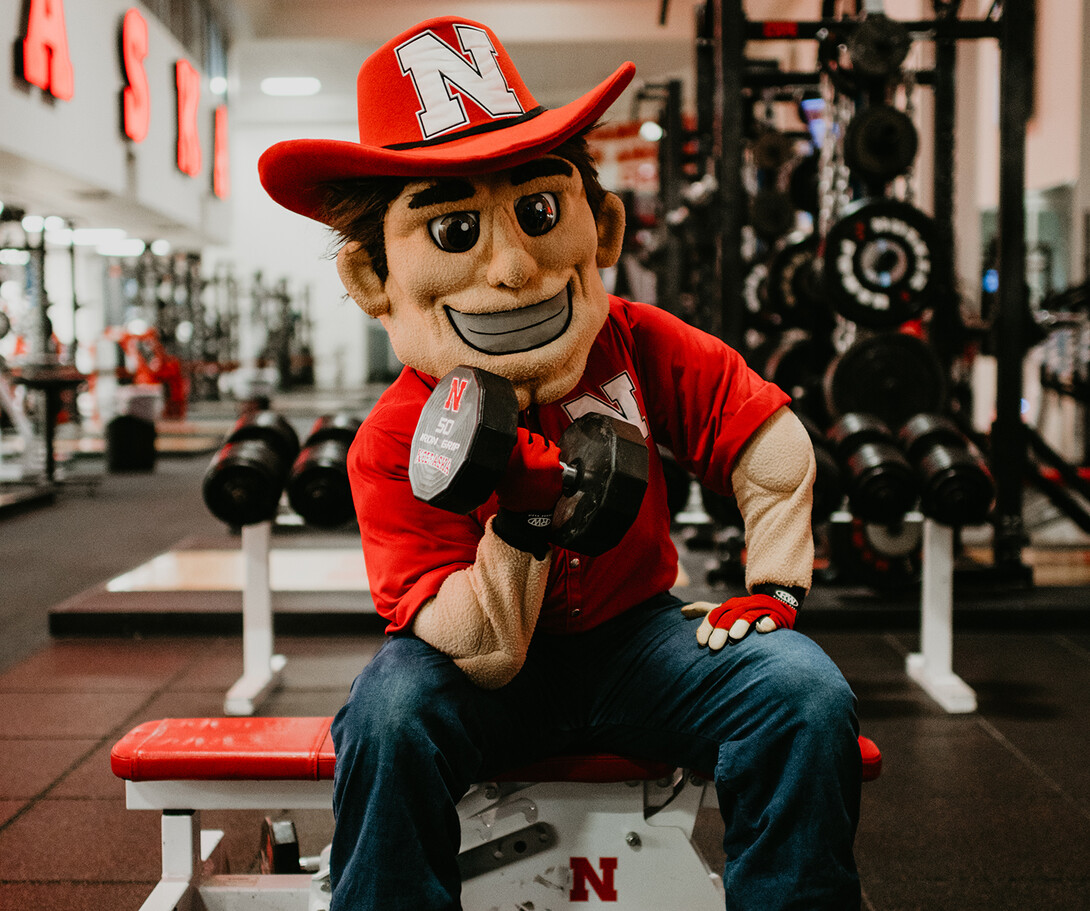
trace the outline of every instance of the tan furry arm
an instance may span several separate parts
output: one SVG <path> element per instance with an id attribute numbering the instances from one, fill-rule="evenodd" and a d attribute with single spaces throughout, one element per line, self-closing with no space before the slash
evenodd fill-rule
<path id="1" fill-rule="evenodd" d="M 551 558 L 551 551 L 545 560 L 537 560 L 530 554 L 512 547 L 496 535 L 490 519 L 478 547 L 474 564 L 447 577 L 434 597 L 423 605 L 412 624 L 414 634 L 451 657 L 472 682 L 485 689 L 496 689 L 508 683 L 522 667 L 543 601 Z"/>
<path id="2" fill-rule="evenodd" d="M 747 552 L 746 585 L 748 590 L 761 583 L 774 583 L 800 587 L 808 591 L 812 580 L 814 550 L 811 523 L 812 495 L 816 466 L 811 441 L 799 419 L 785 406 L 777 411 L 761 425 L 747 443 L 735 465 L 731 477 L 736 499 L 744 521 Z"/>

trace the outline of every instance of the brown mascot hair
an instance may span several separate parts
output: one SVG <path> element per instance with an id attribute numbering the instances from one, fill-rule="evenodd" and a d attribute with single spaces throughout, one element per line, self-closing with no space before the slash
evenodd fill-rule
<path id="1" fill-rule="evenodd" d="M 387 209 L 413 178 L 401 177 L 374 177 L 338 180 L 323 183 L 324 203 L 320 218 L 335 232 L 338 245 L 352 241 L 360 243 L 367 255 L 378 278 L 385 283 L 388 276 L 384 232 L 384 220 Z M 586 136 L 593 126 L 574 135 L 547 153 L 563 158 L 575 166 L 581 176 L 589 205 L 596 219 L 606 192 L 599 182 L 596 165 L 590 151 Z"/>

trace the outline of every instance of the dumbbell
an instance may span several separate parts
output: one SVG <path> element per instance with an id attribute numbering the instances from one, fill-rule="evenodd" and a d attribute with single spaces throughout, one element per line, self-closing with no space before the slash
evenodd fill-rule
<path id="1" fill-rule="evenodd" d="M 921 490 L 921 511 L 927 516 L 942 524 L 954 526 L 982 524 L 986 519 L 995 495 L 994 481 L 986 464 L 967 438 L 950 418 L 939 414 L 920 413 L 912 417 L 900 428 L 898 436 L 910 462 L 915 466 Z"/>
<path id="2" fill-rule="evenodd" d="M 511 382 L 480 368 L 456 367 L 441 379 L 425 403 L 413 436 L 410 452 L 409 479 L 415 498 L 445 510 L 465 515 L 482 505 L 494 492 L 505 470 L 517 440 L 518 402 Z M 563 492 L 553 511 L 550 541 L 557 546 L 589 555 L 601 554 L 618 544 L 637 516 L 648 481 L 648 449 L 638 429 L 627 423 L 598 413 L 581 416 L 566 429 L 559 440 Z"/>
<path id="3" fill-rule="evenodd" d="M 208 509 L 215 517 L 232 526 L 243 526 L 274 519 L 290 468 L 299 452 L 299 441 L 296 432 L 284 418 L 272 411 L 259 411 L 241 418 L 229 434 L 223 447 L 217 452 L 205 474 L 202 485 L 203 498 Z"/>
<path id="4" fill-rule="evenodd" d="M 889 524 L 899 522 L 917 501 L 917 488 L 915 475 L 887 425 L 875 416 L 863 413 L 847 413 L 828 430 L 827 437 L 839 463 L 843 468 L 849 501 L 853 515 L 867 521 Z"/>
<path id="5" fill-rule="evenodd" d="M 809 435 L 815 455 L 816 469 L 813 491 L 812 520 L 816 522 L 825 521 L 841 506 L 844 495 L 844 485 L 841 471 L 831 446 L 814 421 L 803 414 L 797 415 Z"/>
<path id="6" fill-rule="evenodd" d="M 360 417 L 347 413 L 320 416 L 313 425 L 293 465 L 287 483 L 288 504 L 309 524 L 325 528 L 333 528 L 343 524 L 353 517 L 354 511 L 347 469 L 348 450 L 361 424 Z"/>

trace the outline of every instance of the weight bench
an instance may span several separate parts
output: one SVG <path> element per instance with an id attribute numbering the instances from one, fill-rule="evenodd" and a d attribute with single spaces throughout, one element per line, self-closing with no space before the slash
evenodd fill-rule
<path id="1" fill-rule="evenodd" d="M 709 870 L 690 840 L 707 783 L 703 777 L 662 764 L 604 754 L 558 756 L 510 772 L 471 788 L 458 805 L 463 835 L 459 860 L 463 881 L 462 903 L 466 911 L 513 911 L 520 908 L 571 908 L 596 898 L 634 911 L 680 907 L 693 911 L 721 911 L 724 899 L 720 878 Z M 319 911 L 328 907 L 328 872 L 249 875 L 226 874 L 219 845 L 223 832 L 201 829 L 201 810 L 332 809 L 334 756 L 329 717 L 274 718 L 228 717 L 156 720 L 140 724 L 117 742 L 111 753 L 111 770 L 126 782 L 127 808 L 162 812 L 162 876 L 141 911 L 232 911 L 243 908 L 270 911 Z M 859 737 L 864 781 L 879 776 L 882 756 L 872 741 Z"/>

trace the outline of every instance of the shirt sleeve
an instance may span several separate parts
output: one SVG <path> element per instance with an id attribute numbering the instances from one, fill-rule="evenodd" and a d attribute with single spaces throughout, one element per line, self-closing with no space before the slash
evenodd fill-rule
<path id="1" fill-rule="evenodd" d="M 776 411 L 791 401 L 788 395 L 753 371 L 738 352 L 713 336 L 654 306 L 628 303 L 626 307 L 643 388 L 644 402 L 653 437 L 672 451 L 679 462 L 709 488 L 725 495 L 731 492 L 730 475 L 737 458 L 753 433 Z"/>
<path id="2" fill-rule="evenodd" d="M 349 451 L 348 471 L 359 527 L 371 594 L 378 613 L 388 621 L 387 634 L 409 629 L 419 608 L 436 593 L 448 575 L 473 564 L 483 529 L 481 514 L 460 515 L 433 507 L 414 498 L 408 478 L 409 448 L 421 405 L 417 401 L 377 408 L 360 429 Z"/>

